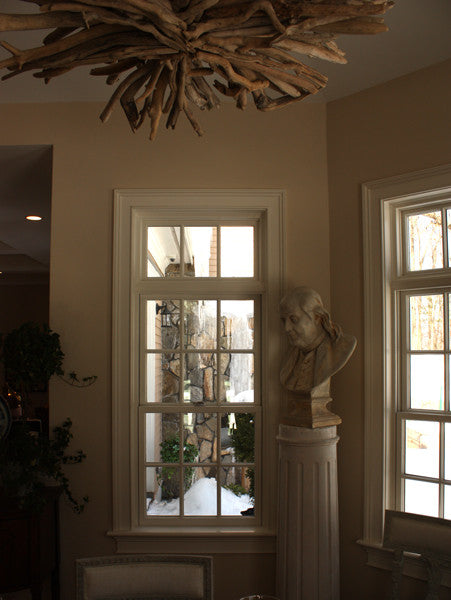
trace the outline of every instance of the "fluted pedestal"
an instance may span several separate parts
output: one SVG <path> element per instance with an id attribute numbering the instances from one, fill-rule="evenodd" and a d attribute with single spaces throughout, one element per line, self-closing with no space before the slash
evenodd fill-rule
<path id="1" fill-rule="evenodd" d="M 277 567 L 278 583 L 278 597 L 282 600 L 339 600 L 339 548 L 338 525 L 338 498 L 336 448 L 338 440 L 335 426 L 312 429 L 282 424 L 279 428 L 279 514 Z"/>

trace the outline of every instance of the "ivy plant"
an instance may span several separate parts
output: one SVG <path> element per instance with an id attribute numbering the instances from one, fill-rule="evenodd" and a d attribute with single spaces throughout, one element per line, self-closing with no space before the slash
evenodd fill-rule
<path id="1" fill-rule="evenodd" d="M 0 485 L 3 495 L 16 501 L 19 507 L 26 510 L 39 511 L 44 507 L 46 502 L 43 491 L 49 481 L 61 487 L 63 493 L 76 513 L 81 513 L 89 497 L 83 497 L 81 502 L 75 499 L 70 489 L 69 481 L 63 470 L 64 465 L 81 463 L 87 456 L 80 450 L 71 454 L 66 452 L 73 435 L 71 430 L 72 422 L 68 417 L 60 426 L 56 426 L 53 430 L 53 436 L 49 438 L 31 431 L 29 421 L 16 421 L 7 437 L 0 442 Z"/>
<path id="2" fill-rule="evenodd" d="M 157 477 L 158 482 L 162 489 L 162 495 L 163 499 L 172 499 L 179 496 L 179 485 L 178 470 L 174 467 L 162 467 Z M 160 443 L 160 461 L 166 463 L 175 463 L 179 461 L 180 443 L 179 436 L 176 435 L 167 439 Z M 190 443 L 185 443 L 183 447 L 183 461 L 186 463 L 193 463 L 198 455 L 199 452 L 197 447 Z M 185 491 L 191 487 L 193 478 L 194 471 L 194 467 L 184 467 L 184 483 Z"/>

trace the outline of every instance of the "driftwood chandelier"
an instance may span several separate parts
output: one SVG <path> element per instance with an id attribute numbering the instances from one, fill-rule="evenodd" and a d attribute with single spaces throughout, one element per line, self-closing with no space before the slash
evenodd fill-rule
<path id="1" fill-rule="evenodd" d="M 326 85 L 327 77 L 300 61 L 302 55 L 339 63 L 347 62 L 335 39 L 339 34 L 374 34 L 388 30 L 381 17 L 394 3 L 388 0 L 21 0 L 39 5 L 41 12 L 29 14 L 0 14 L 0 31 L 17 31 L 51 29 L 40 47 L 20 51 L 5 41 L 0 43 L 12 56 L 0 61 L 0 69 L 9 69 L 3 80 L 31 70 L 46 82 L 79 66 L 96 65 L 90 72 L 92 76 L 106 76 L 106 84 L 117 86 L 100 116 L 103 122 L 108 120 L 117 102 L 121 104 L 132 130 L 136 131 L 149 116 L 151 140 L 155 137 L 162 115 L 166 115 L 166 128 L 174 128 L 181 111 L 185 114 L 197 134 L 203 133 L 191 107 L 210 109 L 220 105 L 216 92 L 234 99 L 238 108 L 245 109 L 250 93 L 257 109 L 267 111 L 281 107 L 316 93 Z"/>

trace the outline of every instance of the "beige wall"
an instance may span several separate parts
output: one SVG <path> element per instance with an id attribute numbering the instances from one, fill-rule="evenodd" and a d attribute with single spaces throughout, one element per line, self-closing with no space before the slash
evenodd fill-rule
<path id="1" fill-rule="evenodd" d="M 369 600 L 387 597 L 390 574 L 364 566 L 366 553 L 354 543 L 362 535 L 363 501 L 363 324 L 362 220 L 360 185 L 364 182 L 437 166 L 451 162 L 451 132 L 449 108 L 451 104 L 451 60 L 352 96 L 329 104 L 327 110 L 330 206 L 331 292 L 334 317 L 345 329 L 357 336 L 360 345 L 347 367 L 333 380 L 333 392 L 336 411 L 343 417 L 339 453 L 342 598 L 348 600 L 363 598 Z M 413 581 L 406 596 L 411 600 L 425 596 L 421 585 Z"/>
<path id="2" fill-rule="evenodd" d="M 74 492 L 80 496 L 88 493 L 91 500 L 84 514 L 75 517 L 65 504 L 62 509 L 62 579 L 64 600 L 73 599 L 74 558 L 78 557 L 113 553 L 113 543 L 105 534 L 111 527 L 111 281 L 112 255 L 112 196 L 114 188 L 280 188 L 287 190 L 286 230 L 287 234 L 287 286 L 303 283 L 316 287 L 329 301 L 329 242 L 326 153 L 325 106 L 317 104 L 297 105 L 273 113 L 259 114 L 251 108 L 242 113 L 230 105 L 200 116 L 207 135 L 199 140 L 182 117 L 175 131 L 161 129 L 155 142 L 148 142 L 144 131 L 133 136 L 119 111 L 105 126 L 98 122 L 101 105 L 80 103 L 45 105 L 2 105 L 0 112 L 1 144 L 50 144 L 54 146 L 53 169 L 50 319 L 51 328 L 60 333 L 67 366 L 82 375 L 98 374 L 97 384 L 84 390 L 70 388 L 57 380 L 51 387 L 51 418 L 55 424 L 70 415 L 74 424 L 74 448 L 82 447 L 89 457 L 84 464 L 72 468 L 70 474 Z M 253 592 L 274 592 L 274 555 L 230 555 L 216 557 L 216 599 L 232 600 Z"/>

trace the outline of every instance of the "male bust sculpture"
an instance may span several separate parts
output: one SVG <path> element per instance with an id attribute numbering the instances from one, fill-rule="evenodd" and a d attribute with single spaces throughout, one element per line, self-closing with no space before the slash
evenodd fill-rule
<path id="1" fill-rule="evenodd" d="M 320 295 L 314 290 L 308 287 L 302 286 L 294 289 L 283 298 L 280 304 L 280 314 L 287 334 L 292 347 L 281 370 L 280 377 L 282 384 L 289 390 L 294 392 L 309 393 L 320 385 L 329 381 L 330 377 L 343 367 L 355 349 L 356 343 L 355 337 L 343 333 L 340 327 L 332 322 L 329 314 L 324 307 Z"/>

